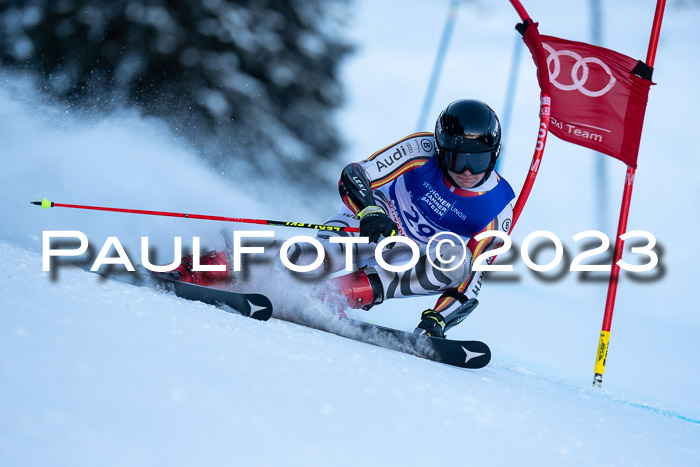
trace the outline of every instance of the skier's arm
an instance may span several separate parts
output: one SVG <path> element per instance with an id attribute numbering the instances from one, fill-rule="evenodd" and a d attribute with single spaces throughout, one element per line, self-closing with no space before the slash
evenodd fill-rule
<path id="1" fill-rule="evenodd" d="M 360 164 L 356 163 L 351 163 L 344 168 L 342 172 L 338 187 L 341 198 L 346 206 L 355 214 L 370 206 L 376 205 L 371 188 L 371 182 L 367 174 Z"/>
<path id="2" fill-rule="evenodd" d="M 357 163 L 351 163 L 343 169 L 339 183 L 339 191 L 344 203 L 353 213 L 357 214 L 365 208 L 377 205 L 371 191 L 394 180 L 405 173 L 422 165 L 434 155 L 433 137 L 431 133 L 418 133 L 409 136 L 392 145 L 374 153 L 368 158 Z"/>
<path id="3" fill-rule="evenodd" d="M 481 289 L 484 271 L 472 271 L 466 281 L 462 283 L 457 287 L 445 291 L 437 301 L 434 310 L 440 312 L 446 320 L 449 315 L 469 300 L 477 297 Z M 479 233 L 496 230 L 509 234 L 509 232 L 512 221 L 513 210 L 511 204 L 508 204 L 495 219 L 494 219 L 483 229 L 479 232 L 473 235 L 467 246 L 472 253 L 472 259 L 474 260 L 485 252 L 500 247 L 503 242 L 496 237 L 487 237 L 478 242 L 474 239 Z"/>
<path id="4" fill-rule="evenodd" d="M 395 222 L 386 214 L 385 210 L 376 203 L 370 187 L 370 183 L 366 173 L 358 163 L 348 165 L 343 171 L 339 185 L 339 192 L 344 202 L 360 220 L 360 236 L 367 237 L 372 244 L 379 241 L 381 237 L 390 237 L 396 235 L 398 228 Z"/>

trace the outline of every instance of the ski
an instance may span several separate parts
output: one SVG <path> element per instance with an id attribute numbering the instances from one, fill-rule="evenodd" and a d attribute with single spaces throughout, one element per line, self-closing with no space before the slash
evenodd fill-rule
<path id="1" fill-rule="evenodd" d="M 201 302 L 221 308 L 227 307 L 244 316 L 263 321 L 267 321 L 272 317 L 273 307 L 270 301 L 265 295 L 254 293 L 243 293 L 210 287 L 202 286 L 163 277 L 157 275 L 153 275 L 155 279 L 166 287 L 174 292 L 176 296 L 184 299 Z"/>
<path id="2" fill-rule="evenodd" d="M 473 340 L 464 341 L 430 337 L 347 318 L 334 316 L 321 319 L 317 316 L 311 320 L 302 316 L 278 316 L 278 318 L 347 338 L 460 368 L 475 369 L 483 368 L 490 362 L 491 354 L 489 347 L 484 342 Z M 272 317 L 273 311 L 272 303 L 265 295 L 253 293 L 243 293 L 179 281 L 167 276 L 143 270 L 136 274 L 110 274 L 106 272 L 98 272 L 102 277 L 136 285 L 161 287 L 173 292 L 178 297 L 189 300 L 202 302 L 258 320 L 267 321 Z"/>
<path id="3" fill-rule="evenodd" d="M 283 317 L 283 319 L 357 341 L 393 350 L 407 354 L 461 368 L 474 369 L 484 368 L 490 362 L 491 356 L 490 348 L 484 342 L 472 340 L 466 341 L 455 340 L 417 335 L 409 332 L 346 318 L 336 317 L 326 320 L 316 320 L 312 323 L 305 320 L 297 320 L 291 317 Z"/>
<path id="4" fill-rule="evenodd" d="M 267 321 L 272 317 L 273 307 L 269 299 L 264 295 L 256 293 L 244 293 L 189 283 L 176 280 L 167 276 L 149 271 L 137 265 L 138 273 L 122 273 L 112 274 L 100 271 L 96 273 L 106 279 L 115 280 L 133 285 L 157 287 L 171 291 L 177 296 L 186 300 L 197 301 L 218 307 L 226 311 L 231 311 L 261 321 Z M 73 263 L 80 268 L 88 270 L 83 264 Z"/>
<path id="5" fill-rule="evenodd" d="M 489 347 L 485 343 L 478 341 L 461 341 L 417 335 L 413 333 L 345 318 L 340 319 L 343 336 L 366 343 L 398 351 L 430 360 L 462 368 L 475 369 L 483 368 L 490 362 L 491 354 Z"/>

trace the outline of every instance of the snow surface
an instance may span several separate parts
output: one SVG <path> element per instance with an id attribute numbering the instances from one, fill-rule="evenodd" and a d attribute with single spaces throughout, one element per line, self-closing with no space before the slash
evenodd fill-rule
<path id="1" fill-rule="evenodd" d="M 607 282 L 585 282 L 572 272 L 549 282 L 536 277 L 514 258 L 515 280 L 488 282 L 480 295 L 481 306 L 449 337 L 486 340 L 493 349 L 492 364 L 480 371 L 460 370 L 276 320 L 262 323 L 150 289 L 102 280 L 94 274 L 63 266 L 55 276 L 41 271 L 41 237 L 44 230 L 81 230 L 97 251 L 108 236 L 117 235 L 134 261 L 139 262 L 139 237 L 149 235 L 161 262 L 169 261 L 175 234 L 188 246 L 193 235 L 202 237 L 205 249 L 224 246 L 219 231 L 246 228 L 212 222 L 61 209 L 42 210 L 27 203 L 45 196 L 57 202 L 320 222 L 340 204 L 329 199 L 327 212 L 309 212 L 302 193 L 288 194 L 282 183 L 267 183 L 261 198 L 261 180 L 212 172 L 198 161 L 196 153 L 161 123 L 128 109 L 102 119 L 43 104 L 26 78 L 3 73 L 0 89 L 2 168 L 0 175 L 0 399 L 0 465 L 414 465 L 432 463 L 494 465 L 700 465 L 700 375 L 698 371 L 700 316 L 695 296 L 698 254 L 691 235 L 700 228 L 696 213 L 700 163 L 690 137 L 696 132 L 699 92 L 694 84 L 700 11 L 669 6 L 665 16 L 643 136 L 628 228 L 655 233 L 661 247 L 661 268 L 644 282 L 622 274 L 603 389 L 590 386 Z M 415 124 L 449 2 L 363 2 L 358 7 L 350 31 L 361 47 L 343 72 L 350 99 L 337 119 L 348 143 L 347 161 L 359 159 L 415 130 Z M 502 109 L 517 18 L 507 2 L 486 6 L 462 5 L 432 114 L 457 97 L 476 97 Z M 581 250 L 569 238 L 580 231 L 597 228 L 594 207 L 594 154 L 550 137 L 537 183 L 513 237 L 517 246 L 533 230 L 548 229 L 559 236 L 573 255 Z M 501 171 L 518 191 L 529 163 L 537 129 L 537 91 L 533 66 L 523 53 L 515 107 Z M 654 3 L 624 0 L 606 6 L 604 45 L 644 59 Z M 544 33 L 588 41 L 588 1 L 559 7 L 549 2 L 524 2 Z M 433 298 L 392 301 L 358 317 L 410 331 Z M 610 201 L 609 226 L 615 226 L 624 173 L 622 163 L 608 161 Z M 279 298 L 291 292 L 277 281 L 258 290 Z M 279 239 L 299 233 L 276 229 Z M 294 308 L 299 301 L 278 301 Z"/>

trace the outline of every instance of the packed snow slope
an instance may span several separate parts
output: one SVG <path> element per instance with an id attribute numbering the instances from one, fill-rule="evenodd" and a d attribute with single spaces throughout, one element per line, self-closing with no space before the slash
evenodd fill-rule
<path id="1" fill-rule="evenodd" d="M 3 306 L 0 336 L 2 342 L 0 400 L 4 420 L 0 427 L 0 461 L 6 466 L 33 465 L 427 465 L 439 460 L 448 464 L 505 465 L 608 465 L 696 465 L 700 457 L 700 422 L 539 374 L 501 354 L 484 370 L 466 371 L 360 343 L 282 321 L 260 322 L 152 290 L 109 281 L 78 269 L 63 268 L 56 283 L 40 271 L 40 255 L 4 241 L 0 243 L 0 261 L 14 265 L 2 279 Z"/>
<path id="2" fill-rule="evenodd" d="M 696 214 L 700 166 L 691 140 L 699 122 L 692 106 L 700 99 L 693 82 L 698 65 L 688 58 L 698 40 L 698 10 L 669 9 L 664 22 L 642 144 L 629 228 L 651 231 L 658 238 L 661 263 L 657 271 L 640 278 L 622 274 L 603 390 L 590 387 L 606 288 L 606 281 L 586 281 L 571 272 L 538 278 L 513 256 L 514 273 L 484 283 L 480 307 L 449 337 L 486 340 L 493 349 L 493 363 L 481 371 L 460 370 L 276 320 L 262 323 L 153 290 L 100 279 L 96 275 L 62 265 L 52 273 L 42 272 L 42 231 L 75 230 L 85 232 L 95 253 L 109 236 L 117 236 L 134 262 L 140 262 L 140 237 L 148 236 L 154 249 L 153 262 L 170 262 L 175 235 L 189 248 L 193 236 L 202 237 L 203 249 L 223 247 L 222 233 L 247 227 L 213 222 L 62 209 L 43 210 L 28 203 L 46 197 L 57 202 L 246 217 L 322 222 L 340 203 L 329 198 L 326 212 L 309 209 L 319 205 L 318 194 L 292 189 L 283 181 L 253 176 L 242 163 L 237 173 L 216 173 L 201 163 L 195 152 L 162 124 L 129 109 L 101 118 L 42 103 L 26 76 L 0 75 L 0 265 L 0 465 L 415 465 L 428 463 L 494 465 L 700 465 L 700 374 L 698 370 L 700 319 L 695 295 L 699 255 L 691 234 L 700 227 Z M 352 33 L 363 46 L 345 71 L 350 100 L 338 119 L 348 141 L 347 161 L 356 160 L 412 132 L 448 5 L 414 1 L 359 2 Z M 476 97 L 491 103 L 500 113 L 514 39 L 515 14 L 505 1 L 491 8 L 462 6 L 433 114 L 456 97 Z M 546 229 L 560 237 L 573 257 L 581 248 L 569 238 L 582 230 L 597 229 L 593 154 L 550 138 L 537 184 L 513 237 L 516 246 L 532 231 Z M 533 68 L 525 55 L 501 172 L 518 191 L 529 163 L 537 128 L 537 94 Z M 654 2 L 623 1 L 610 5 L 605 45 L 641 59 L 645 54 L 650 26 Z M 543 33 L 587 41 L 584 2 L 560 12 L 548 2 L 525 3 Z M 392 301 L 356 317 L 410 331 L 433 298 Z M 249 285 L 293 312 L 305 302 L 288 283 L 274 278 Z M 610 225 L 614 226 L 625 168 L 610 160 Z M 299 233 L 277 229 L 278 239 Z M 538 262 L 550 261 L 545 250 Z"/>

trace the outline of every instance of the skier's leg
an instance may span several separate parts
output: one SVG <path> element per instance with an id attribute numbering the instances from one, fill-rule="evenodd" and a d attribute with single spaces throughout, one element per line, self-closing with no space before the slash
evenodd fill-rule
<path id="1" fill-rule="evenodd" d="M 380 268 L 372 258 L 366 258 L 365 263 L 359 271 L 333 279 L 330 281 L 347 300 L 350 307 L 367 309 L 388 299 L 441 293 L 462 283 L 468 278 L 472 267 L 472 257 L 469 251 L 464 252 L 463 247 L 444 247 L 441 252 L 443 257 L 465 258 L 453 269 L 437 267 L 440 263 L 431 256 L 432 262 L 428 258 L 428 253 L 423 248 L 416 264 L 406 271 L 395 272 Z M 382 253 L 385 261 L 390 264 L 395 265 L 407 264 L 414 255 L 411 249 L 400 244 L 390 250 L 386 250 Z"/>
<path id="2" fill-rule="evenodd" d="M 180 265 L 170 272 L 160 274 L 167 275 L 174 279 L 199 285 L 206 286 L 210 286 L 230 281 L 229 264 L 227 253 L 225 250 L 216 251 L 212 250 L 199 257 L 199 264 L 203 266 L 222 265 L 226 265 L 226 270 L 222 271 L 195 271 L 193 267 L 193 256 L 189 255 L 182 258 Z"/>
<path id="3" fill-rule="evenodd" d="M 385 299 L 409 297 L 419 295 L 430 295 L 440 293 L 462 283 L 468 278 L 472 268 L 472 256 L 469 250 L 464 251 L 463 246 L 442 246 L 441 251 L 442 258 L 464 258 L 456 264 L 452 263 L 447 267 L 442 267 L 440 262 L 436 259 L 433 252 L 427 252 L 424 247 L 419 248 L 421 253 L 415 265 L 406 271 L 394 272 L 378 267 L 374 267 L 383 285 Z M 395 265 L 407 264 L 413 254 L 410 248 L 399 245 L 393 249 L 383 251 L 383 257 L 387 263 Z"/>

